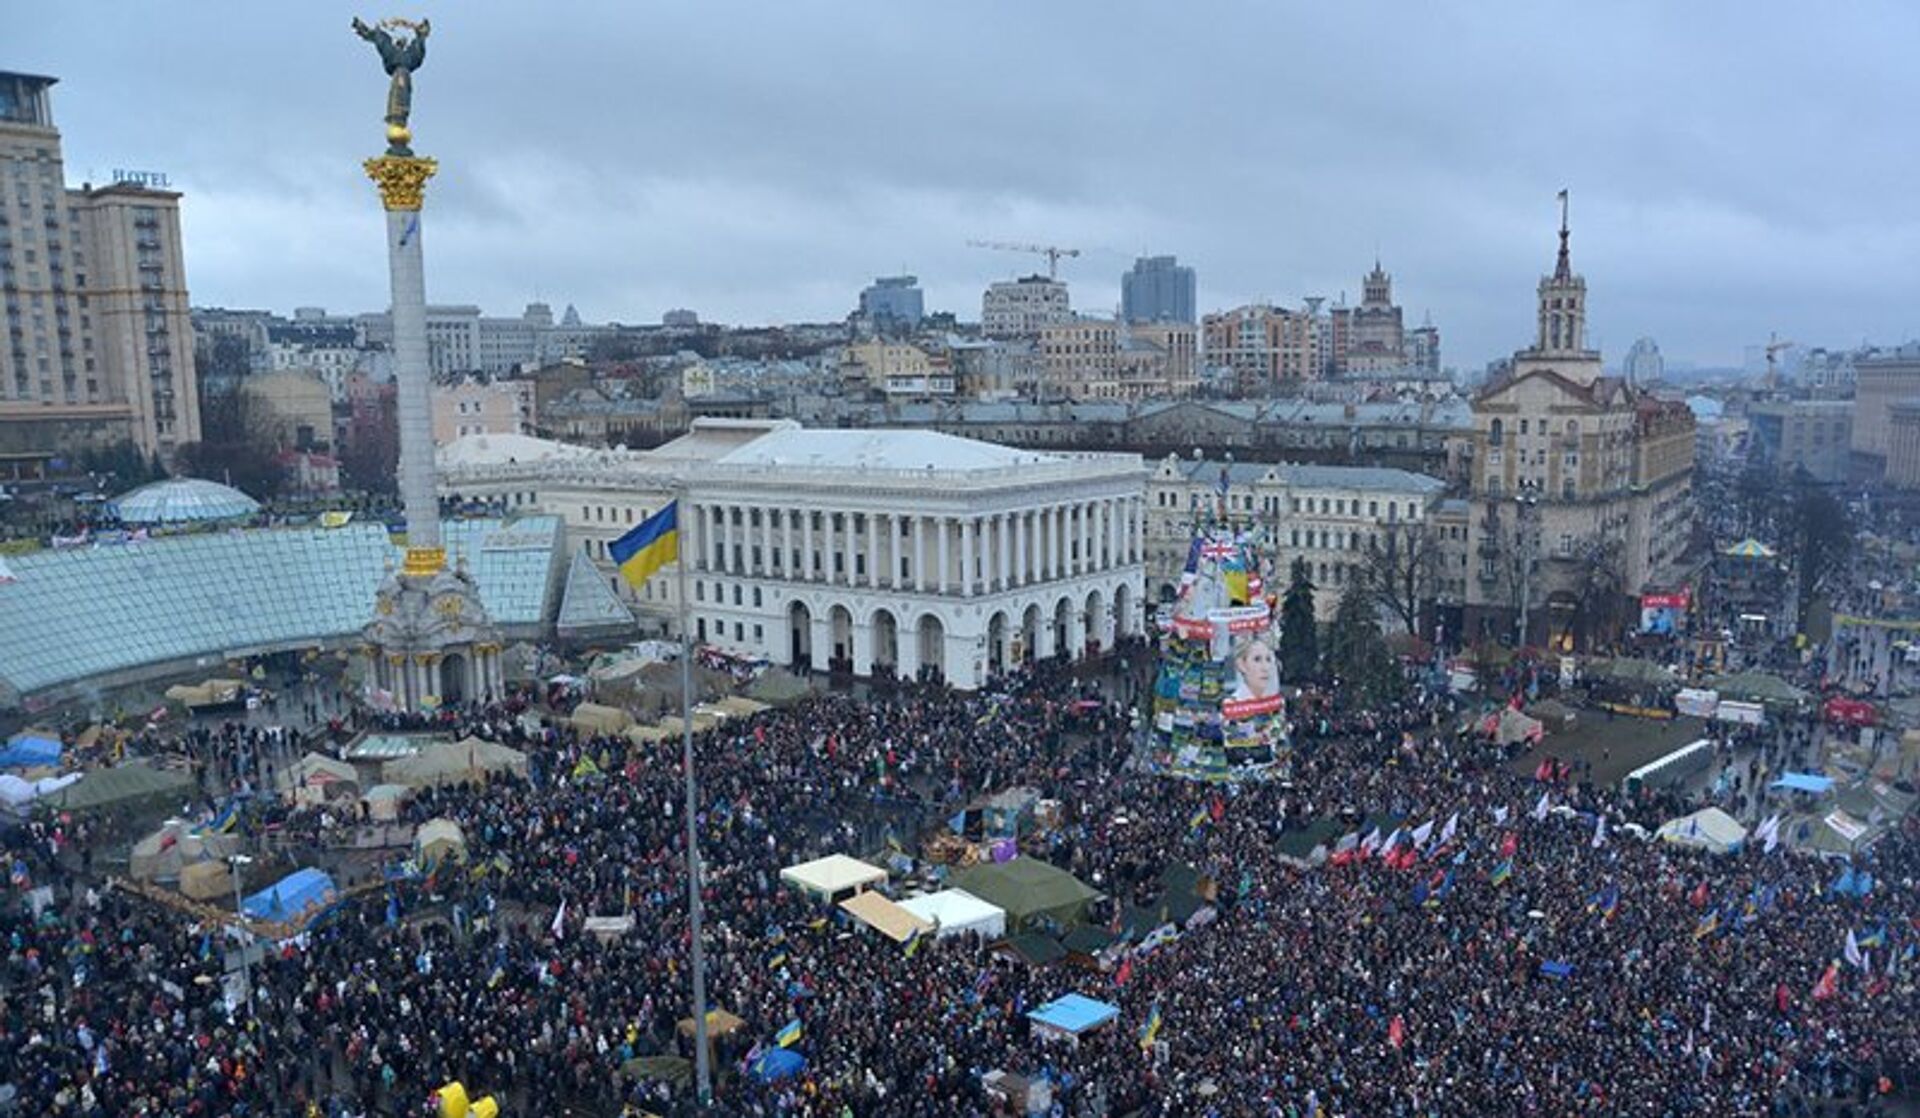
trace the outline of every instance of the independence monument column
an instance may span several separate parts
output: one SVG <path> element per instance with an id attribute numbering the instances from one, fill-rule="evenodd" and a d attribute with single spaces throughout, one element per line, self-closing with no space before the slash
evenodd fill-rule
<path id="1" fill-rule="evenodd" d="M 371 28 L 356 18 L 353 25 L 358 35 L 374 44 L 391 79 L 386 118 L 387 152 L 364 162 L 365 170 L 380 192 L 386 215 L 399 441 L 399 488 L 407 524 L 407 574 L 431 574 L 444 566 L 434 482 L 421 218 L 426 183 L 437 172 L 437 161 L 415 156 L 410 146 L 411 75 L 423 64 L 430 23 L 389 19 Z"/>
<path id="2" fill-rule="evenodd" d="M 490 701 L 503 693 L 500 629 L 492 623 L 464 562 L 449 570 L 438 517 L 431 424 L 421 217 L 425 186 L 437 170 L 436 161 L 413 154 L 409 126 L 413 74 L 423 63 L 430 24 L 389 18 L 372 27 L 355 18 L 353 30 L 376 47 L 390 81 L 386 116 L 387 151 L 363 164 L 379 191 L 386 214 L 399 442 L 398 482 L 406 519 L 407 547 L 400 572 L 389 572 L 375 594 L 374 617 L 363 629 L 368 686 L 378 707 L 411 711 L 430 711 L 472 701 Z"/>

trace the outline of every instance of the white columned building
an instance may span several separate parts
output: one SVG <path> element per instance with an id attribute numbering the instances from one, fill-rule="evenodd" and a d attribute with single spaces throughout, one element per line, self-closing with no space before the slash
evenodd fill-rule
<path id="1" fill-rule="evenodd" d="M 1050 455 L 916 430 L 807 430 L 787 421 L 700 420 L 689 435 L 652 452 L 594 451 L 525 439 L 490 457 L 465 439 L 442 449 L 443 493 L 504 500 L 511 509 L 559 514 L 615 584 L 605 545 L 669 500 L 676 481 L 685 480 L 682 538 L 695 639 L 712 646 L 805 669 L 914 677 L 929 673 L 965 689 L 1032 657 L 1089 655 L 1144 630 L 1144 506 L 1147 469 L 1137 454 Z M 664 623 L 674 616 L 672 572 L 656 575 L 640 593 L 616 586 L 642 617 Z"/>

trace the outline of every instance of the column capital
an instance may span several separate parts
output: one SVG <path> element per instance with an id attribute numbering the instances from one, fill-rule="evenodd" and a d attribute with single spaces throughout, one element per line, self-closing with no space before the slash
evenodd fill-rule
<path id="1" fill-rule="evenodd" d="M 385 155 L 368 159 L 363 164 L 364 170 L 380 191 L 384 207 L 390 211 L 417 211 L 422 208 L 426 184 L 437 172 L 437 161 L 431 158 Z"/>

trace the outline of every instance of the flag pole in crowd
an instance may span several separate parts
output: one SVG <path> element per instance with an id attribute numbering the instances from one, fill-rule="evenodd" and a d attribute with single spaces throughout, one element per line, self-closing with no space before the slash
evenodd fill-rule
<path id="1" fill-rule="evenodd" d="M 679 507 L 685 492 L 684 482 L 675 488 L 675 497 L 664 508 L 609 545 L 608 550 L 623 575 L 636 589 L 668 563 L 676 565 L 677 608 L 681 642 L 682 726 L 689 903 L 690 911 L 692 988 L 697 1102 L 703 1108 L 711 1101 L 711 1078 L 704 966 L 702 906 L 692 716 L 692 664 L 693 650 L 686 563 L 681 559 L 678 525 Z"/>

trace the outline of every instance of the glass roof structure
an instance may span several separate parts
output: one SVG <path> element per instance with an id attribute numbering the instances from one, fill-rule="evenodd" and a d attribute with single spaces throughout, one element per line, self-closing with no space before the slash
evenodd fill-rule
<path id="1" fill-rule="evenodd" d="M 557 634 L 563 638 L 586 637 L 628 631 L 636 626 L 634 615 L 612 588 L 582 547 L 574 552 L 567 574 L 556 623 Z"/>
<path id="2" fill-rule="evenodd" d="M 110 503 L 109 508 L 122 522 L 130 524 L 177 524 L 247 518 L 258 512 L 261 507 L 257 501 L 238 490 L 216 482 L 195 478 L 176 478 L 155 482 L 125 493 Z"/>
<path id="3" fill-rule="evenodd" d="M 380 524 L 351 524 L 341 528 L 257 529 L 163 537 L 142 542 L 37 553 L 13 558 L 13 581 L 0 584 L 0 705 L 12 705 L 24 696 L 89 682 L 136 676 L 144 668 L 340 642 L 355 637 L 371 618 L 376 587 L 403 556 Z M 492 619 L 511 637 L 540 636 L 557 610 L 562 575 L 561 522 L 556 516 L 454 521 L 442 525 L 450 562 L 465 560 Z"/>

